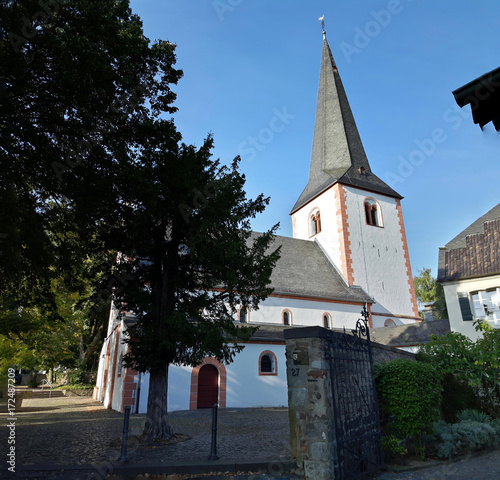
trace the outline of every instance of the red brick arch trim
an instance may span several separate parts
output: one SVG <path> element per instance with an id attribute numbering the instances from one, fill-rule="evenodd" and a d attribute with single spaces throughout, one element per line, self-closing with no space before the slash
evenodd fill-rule
<path id="1" fill-rule="evenodd" d="M 190 410 L 196 410 L 198 402 L 198 382 L 199 372 L 202 366 L 209 364 L 214 366 L 218 369 L 219 375 L 219 400 L 218 405 L 222 408 L 226 408 L 227 379 L 227 374 L 226 367 L 216 359 L 213 357 L 205 357 L 199 366 L 193 368 L 191 375 L 190 402 Z"/>
<path id="2" fill-rule="evenodd" d="M 410 297 L 410 300 L 413 311 L 415 317 L 419 317 L 419 314 L 416 297 L 411 267 L 409 253 L 406 236 L 401 205 L 400 200 L 396 198 L 396 204 L 399 223 L 400 227 L 401 239 L 403 244 L 403 248 L 407 273 L 408 285 L 408 289 Z"/>
<path id="3" fill-rule="evenodd" d="M 324 312 L 322 316 L 322 322 L 321 326 L 325 328 L 329 328 L 329 329 L 333 328 L 333 321 L 332 316 L 330 313 L 326 312 Z M 325 317 L 329 318 L 328 319 L 328 326 L 325 326 Z"/>
<path id="4" fill-rule="evenodd" d="M 333 186 L 335 194 L 337 211 L 336 212 L 337 221 L 340 244 L 341 262 L 342 272 L 349 285 L 354 285 L 354 272 L 352 262 L 352 257 L 351 244 L 349 230 L 349 224 L 347 212 L 346 192 L 342 185 L 338 183 Z"/>
<path id="5" fill-rule="evenodd" d="M 275 354 L 271 351 L 270 350 L 266 350 L 261 353 L 259 357 L 258 364 L 259 376 L 277 376 L 278 374 L 278 367 L 277 358 Z M 273 372 L 262 372 L 261 369 L 261 360 L 264 355 L 267 355 L 273 358 L 274 364 L 274 368 Z"/>

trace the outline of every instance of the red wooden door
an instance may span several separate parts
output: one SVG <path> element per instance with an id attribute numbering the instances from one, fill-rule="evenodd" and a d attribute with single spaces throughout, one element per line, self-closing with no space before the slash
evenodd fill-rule
<path id="1" fill-rule="evenodd" d="M 201 367 L 199 371 L 198 382 L 198 395 L 197 408 L 211 408 L 216 403 L 218 403 L 218 369 L 212 365 L 207 364 Z"/>

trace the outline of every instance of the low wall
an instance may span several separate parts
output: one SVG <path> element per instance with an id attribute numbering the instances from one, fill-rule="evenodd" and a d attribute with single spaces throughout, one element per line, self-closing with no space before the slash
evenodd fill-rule
<path id="1" fill-rule="evenodd" d="M 71 397 L 78 396 L 83 396 L 92 397 L 93 393 L 93 388 L 89 388 L 91 389 L 61 389 L 61 390 L 65 396 L 73 396 Z"/>
<path id="2" fill-rule="evenodd" d="M 403 350 L 373 342 L 371 342 L 373 359 L 374 365 L 383 361 L 399 359 L 416 360 L 416 355 L 412 353 Z"/>

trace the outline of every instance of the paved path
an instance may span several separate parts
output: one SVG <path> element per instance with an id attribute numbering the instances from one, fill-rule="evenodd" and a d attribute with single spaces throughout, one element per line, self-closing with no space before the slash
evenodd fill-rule
<path id="1" fill-rule="evenodd" d="M 100 404 L 87 397 L 61 397 L 57 398 L 38 398 L 24 399 L 21 411 L 16 412 L 16 467 L 23 475 L 16 478 L 57 479 L 84 478 L 93 471 L 96 478 L 105 478 L 107 473 L 114 473 L 123 463 L 119 462 L 124 415 L 105 408 Z M 283 462 L 289 461 L 288 430 L 288 413 L 286 408 L 250 409 L 228 409 L 219 409 L 218 422 L 218 454 L 221 460 L 213 463 L 221 469 L 237 459 L 240 464 L 260 462 L 264 463 L 277 472 L 283 471 Z M 145 419 L 144 415 L 131 415 L 127 466 L 149 465 L 162 466 L 173 464 L 199 464 L 200 470 L 206 467 L 211 445 L 212 409 L 194 411 L 172 412 L 169 417 L 174 430 L 187 436 L 186 440 L 177 443 L 156 447 L 138 446 L 134 436 L 141 433 Z M 40 466 L 44 467 L 51 466 L 79 466 L 82 472 L 49 475 L 36 469 Z M 13 478 L 4 469 L 5 461 L 1 458 L 0 478 Z M 6 425 L 9 420 L 7 414 L 0 414 L 0 424 Z"/>
<path id="2" fill-rule="evenodd" d="M 280 476 L 289 461 L 288 428 L 288 412 L 283 408 L 241 409 L 219 409 L 218 436 L 218 453 L 221 460 L 211 463 L 207 461 L 210 450 L 211 424 L 211 410 L 172 412 L 170 416 L 174 430 L 191 438 L 178 443 L 156 447 L 139 446 L 133 437 L 142 431 L 144 416 L 132 415 L 128 454 L 129 462 L 125 465 L 119 461 L 123 423 L 123 414 L 110 410 L 86 397 L 60 397 L 62 398 L 24 400 L 22 410 L 16 413 L 16 477 L 6 470 L 5 458 L 1 458 L 0 479 L 14 478 L 35 480 L 132 479 L 145 467 L 153 473 L 168 472 L 168 465 L 175 466 L 177 472 L 207 472 L 207 464 L 213 465 L 213 471 L 252 471 L 251 466 L 260 464 L 264 469 L 274 472 L 275 476 L 258 475 L 211 477 L 228 479 L 233 478 L 254 480 L 292 477 Z M 376 480 L 500 480 L 500 452 L 496 451 L 455 463 L 444 463 L 417 471 L 380 474 Z M 6 426 L 10 420 L 6 414 L 0 414 L 0 424 Z M 196 476 L 168 477 L 182 479 L 209 478 Z M 7 436 L 8 429 L 2 427 L 0 434 Z M 124 466 L 134 474 L 128 477 Z M 6 445 L 6 438 L 1 438 L 0 445 Z M 72 470 L 62 471 L 68 465 Z M 159 468 L 151 470 L 151 465 Z M 190 467 L 183 470 L 182 465 Z"/>

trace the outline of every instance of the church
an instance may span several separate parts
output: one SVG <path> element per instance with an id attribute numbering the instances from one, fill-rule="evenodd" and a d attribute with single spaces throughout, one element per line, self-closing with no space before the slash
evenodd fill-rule
<path id="1" fill-rule="evenodd" d="M 199 366 L 170 366 L 168 395 L 169 411 L 211 407 L 215 402 L 221 407 L 266 407 L 287 405 L 287 392 L 284 329 L 308 326 L 320 326 L 331 329 L 354 328 L 363 306 L 369 311 L 369 328 L 407 324 L 420 321 L 415 293 L 401 205 L 401 196 L 372 172 L 336 65 L 324 32 L 320 76 L 309 177 L 307 184 L 290 212 L 293 225 L 293 238 L 276 236 L 275 246 L 281 246 L 281 256 L 271 276 L 273 292 L 255 311 L 240 309 L 234 321 L 259 326 L 258 330 L 230 365 L 224 365 L 214 358 L 206 357 Z M 112 308 L 107 335 L 102 348 L 94 398 L 108 407 L 122 412 L 125 406 L 131 406 L 133 413 L 146 413 L 149 376 L 123 366 L 121 362 L 127 347 L 122 341 L 133 318 L 121 316 Z"/>

